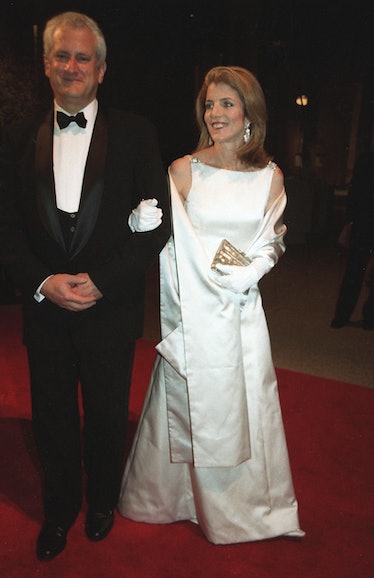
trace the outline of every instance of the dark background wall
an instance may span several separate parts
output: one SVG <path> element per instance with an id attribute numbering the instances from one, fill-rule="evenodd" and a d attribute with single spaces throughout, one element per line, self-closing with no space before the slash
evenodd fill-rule
<path id="1" fill-rule="evenodd" d="M 373 141 L 373 57 L 374 19 L 373 2 L 368 0 L 327 1 L 323 0 L 235 0 L 217 1 L 195 0 L 94 0 L 88 1 L 2 0 L 0 11 L 0 127 L 8 117 L 21 116 L 31 110 L 35 99 L 49 98 L 49 89 L 41 67 L 42 54 L 41 37 L 45 21 L 57 12 L 71 9 L 85 12 L 97 20 L 105 33 L 108 46 L 108 72 L 100 96 L 107 103 L 139 112 L 149 117 L 158 128 L 165 164 L 193 149 L 196 142 L 196 131 L 193 112 L 196 92 L 207 69 L 217 64 L 238 64 L 249 68 L 256 74 L 264 89 L 268 105 L 269 119 L 267 146 L 287 175 L 301 170 L 315 173 L 332 187 L 343 187 L 348 183 L 356 156 Z M 301 94 L 308 95 L 308 106 L 298 107 L 294 99 Z"/>

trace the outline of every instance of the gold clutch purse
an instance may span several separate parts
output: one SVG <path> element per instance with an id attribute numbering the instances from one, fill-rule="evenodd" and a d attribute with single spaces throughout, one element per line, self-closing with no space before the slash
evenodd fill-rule
<path id="1" fill-rule="evenodd" d="M 216 265 L 220 264 L 242 266 L 246 266 L 250 264 L 250 260 L 245 254 L 245 253 L 239 250 L 228 241 L 225 238 L 220 244 L 214 257 L 211 266 L 212 270 L 216 268 Z"/>

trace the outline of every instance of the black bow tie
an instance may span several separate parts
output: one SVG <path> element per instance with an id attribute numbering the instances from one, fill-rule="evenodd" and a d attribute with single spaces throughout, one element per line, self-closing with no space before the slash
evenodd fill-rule
<path id="1" fill-rule="evenodd" d="M 71 122 L 76 122 L 76 124 L 85 129 L 87 122 L 83 112 L 79 112 L 77 115 L 73 116 L 66 115 L 66 114 L 60 111 L 57 111 L 57 122 L 61 130 L 62 129 L 66 128 Z"/>

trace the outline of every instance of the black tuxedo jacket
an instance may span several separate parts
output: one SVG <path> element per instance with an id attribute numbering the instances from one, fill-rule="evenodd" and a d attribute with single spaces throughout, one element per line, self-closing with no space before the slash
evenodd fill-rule
<path id="1" fill-rule="evenodd" d="M 52 161 L 53 127 L 53 113 L 49 112 L 42 121 L 24 123 L 5 132 L 0 158 L 1 190 L 0 251 L 23 298 L 24 318 L 24 340 L 27 346 L 46 348 L 62 348 L 68 332 L 79 346 L 97 350 L 133 340 L 141 335 L 143 327 L 144 286 L 146 269 L 164 246 L 170 234 L 170 212 L 166 172 L 162 164 L 154 127 L 142 117 L 121 111 L 103 110 L 99 107 L 86 165 L 80 204 L 73 241 L 69 249 L 65 245 L 56 205 Z M 82 312 L 69 312 L 44 299 L 40 304 L 32 297 L 40 283 L 50 274 L 87 272 L 104 296 L 94 307 Z M 156 197 L 163 212 L 163 224 L 152 232 L 132 233 L 127 224 L 128 216 L 142 198 Z"/>

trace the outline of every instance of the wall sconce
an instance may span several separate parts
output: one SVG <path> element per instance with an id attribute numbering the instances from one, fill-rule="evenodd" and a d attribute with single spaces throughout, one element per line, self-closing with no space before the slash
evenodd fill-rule
<path id="1" fill-rule="evenodd" d="M 297 96 L 296 100 L 296 104 L 299 106 L 300 106 L 304 107 L 308 105 L 308 97 L 304 94 Z"/>

